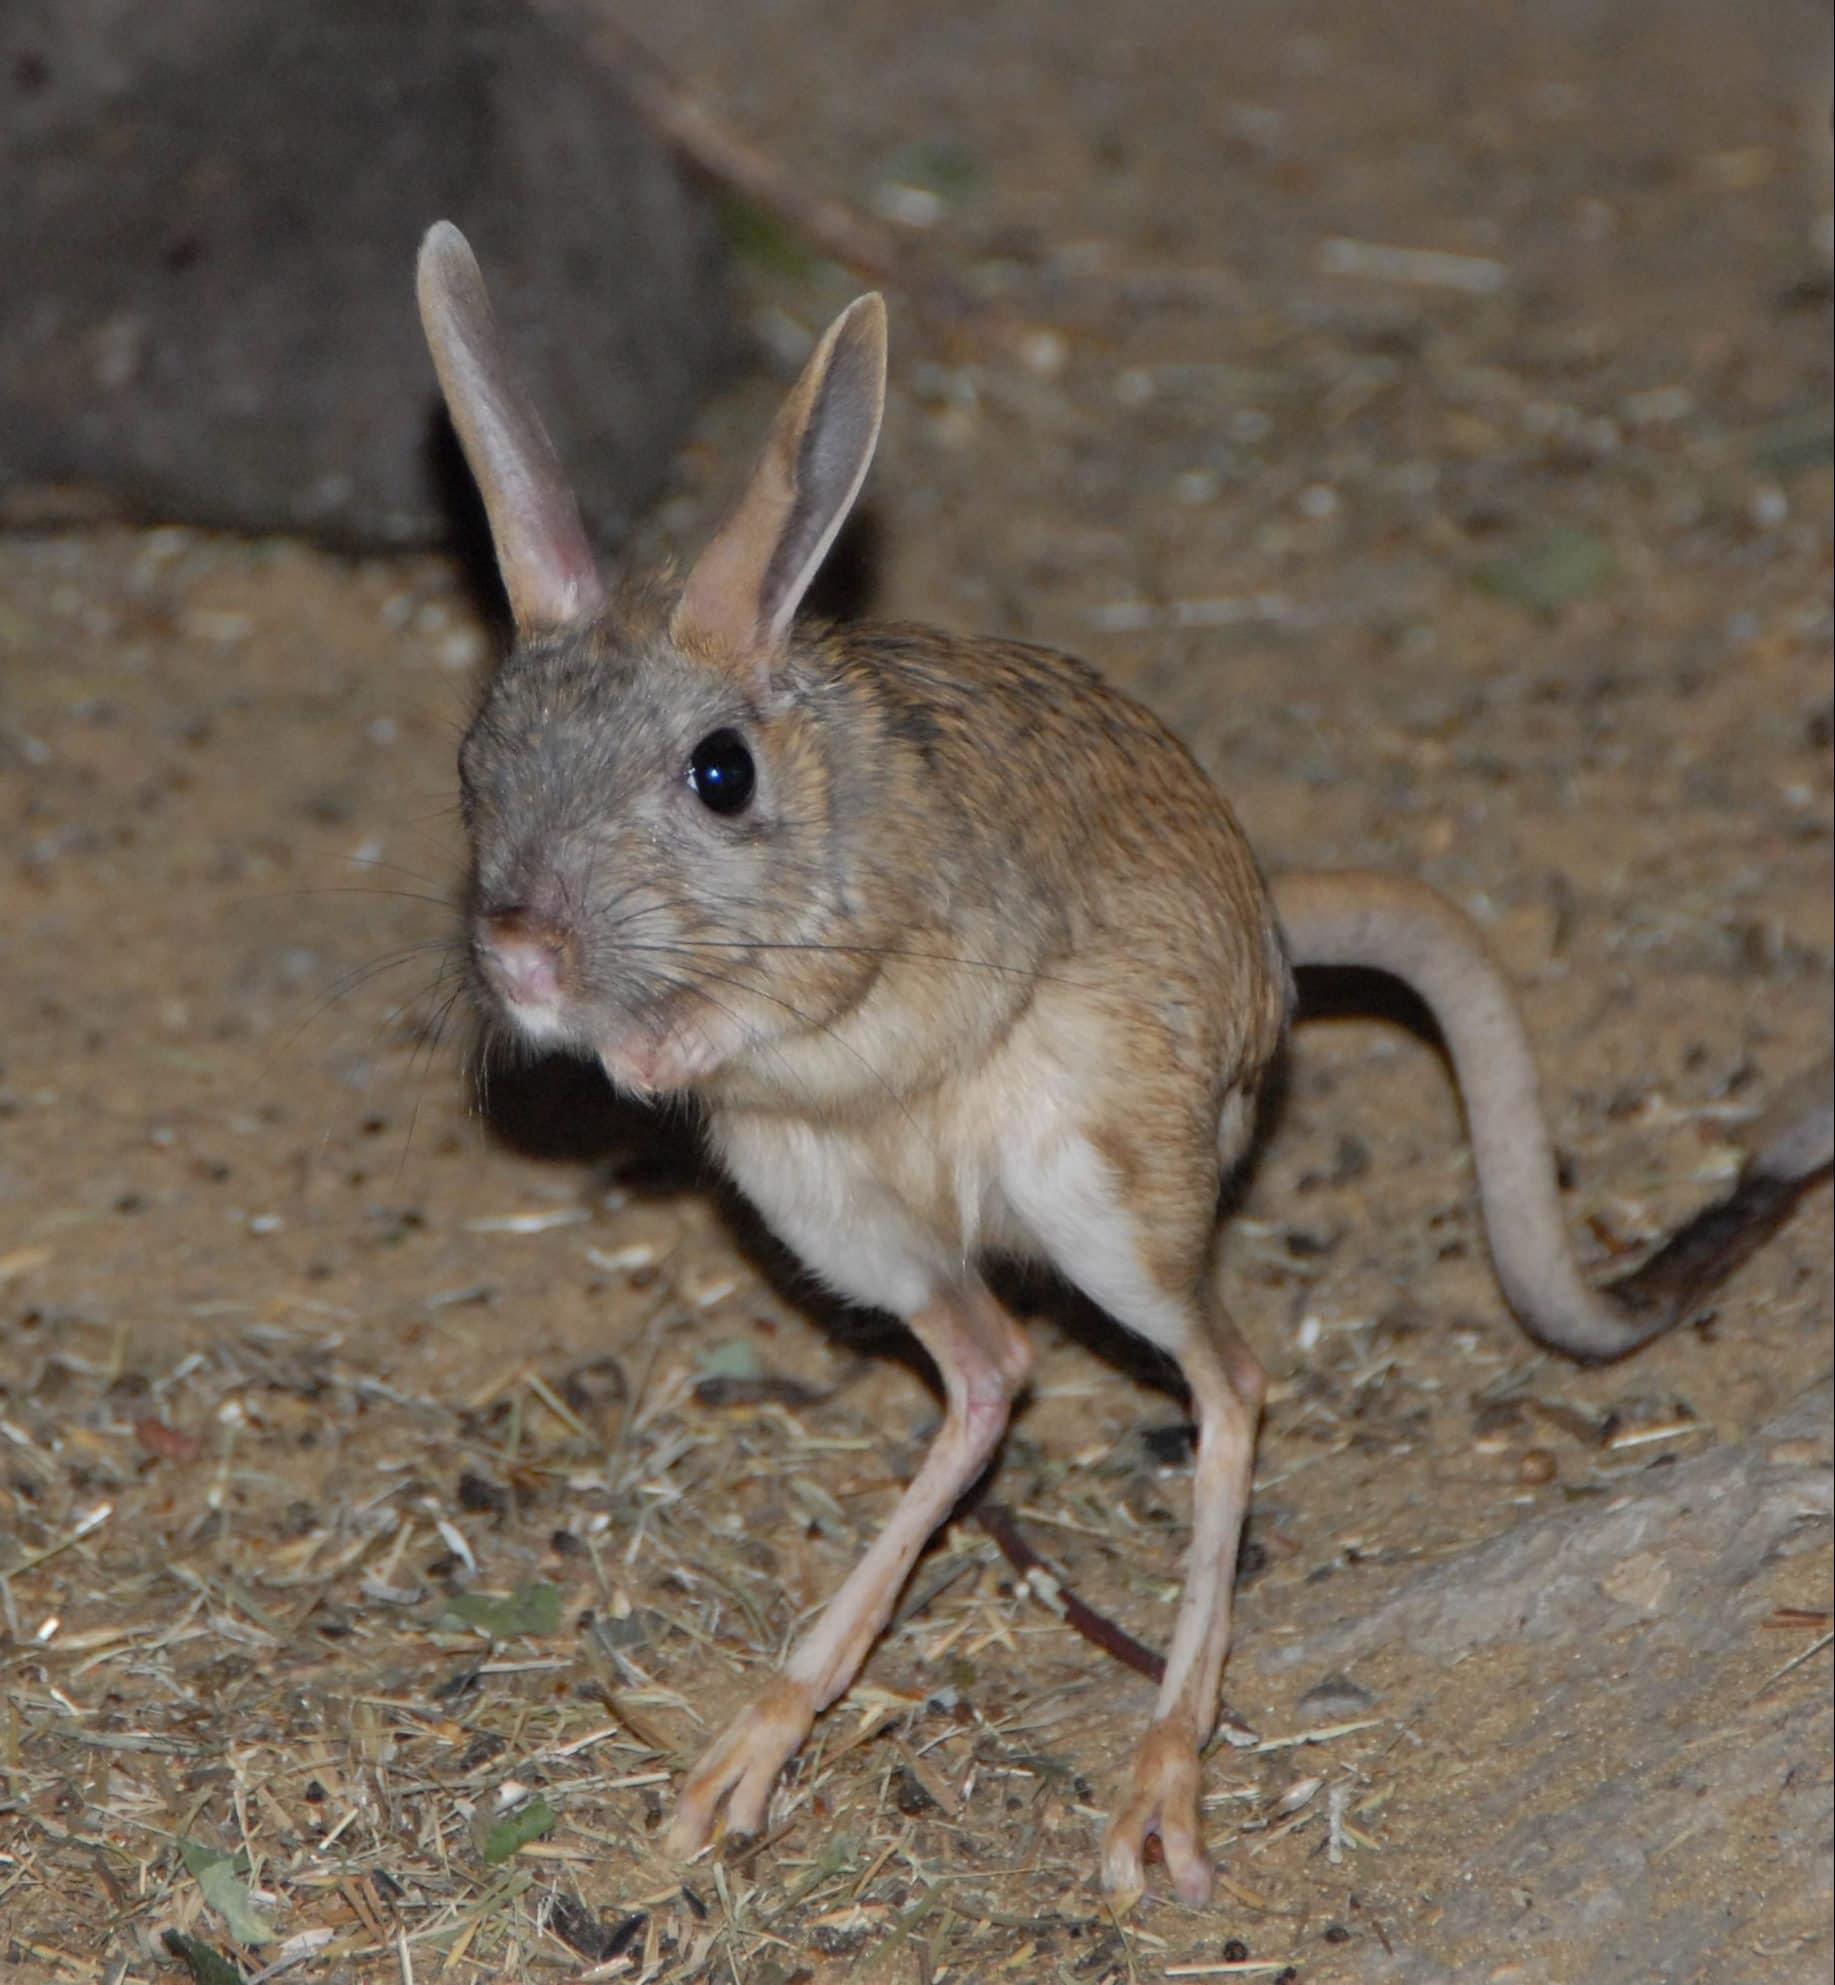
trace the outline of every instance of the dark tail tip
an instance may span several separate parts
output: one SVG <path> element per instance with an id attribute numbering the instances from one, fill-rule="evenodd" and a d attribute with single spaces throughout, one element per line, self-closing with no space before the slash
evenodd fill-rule
<path id="1" fill-rule="evenodd" d="M 1693 1216 L 1636 1269 L 1608 1285 L 1606 1292 L 1635 1320 L 1649 1320 L 1651 1336 L 1697 1318 L 1714 1292 L 1782 1227 L 1803 1192 L 1831 1172 L 1827 1162 L 1799 1176 L 1781 1177 L 1750 1167 L 1729 1195 Z"/>

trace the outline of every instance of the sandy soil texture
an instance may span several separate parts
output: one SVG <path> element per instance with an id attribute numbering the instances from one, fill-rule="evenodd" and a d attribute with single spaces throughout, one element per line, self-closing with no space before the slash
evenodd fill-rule
<path id="1" fill-rule="evenodd" d="M 1117 1920 L 1091 1881 L 1101 1812 L 1151 1693 L 1068 1629 L 967 1522 L 941 1537 L 858 1690 L 825 1720 L 764 1844 L 682 1876 L 653 1847 L 673 1779 L 873 1533 L 936 1419 L 936 1399 L 887 1331 L 814 1313 L 747 1242 L 666 1127 L 616 1112 L 585 1075 L 549 1068 L 500 1085 L 491 1122 L 474 1113 L 452 993 L 453 749 L 491 650 L 473 591 L 445 561 L 373 562 L 170 530 L 0 537 L 0 1972 L 33 1982 L 183 1977 L 169 1929 L 254 1978 L 792 1980 L 1440 1979 L 1642 1985 L 1828 1975 L 1830 1197 L 1823 1187 L 1699 1329 L 1614 1370 L 1581 1373 L 1535 1352 L 1501 1309 L 1476 1226 L 1456 1104 L 1430 1045 L 1395 1026 L 1332 1014 L 1307 1023 L 1226 1256 L 1228 1296 L 1275 1375 L 1227 1696 L 1253 1740 L 1210 1758 L 1206 1810 L 1223 1877 L 1207 1912 L 1155 1896 Z M 1057 341 L 1057 370 L 927 347 L 895 295 L 892 406 L 850 571 L 875 610 L 1072 647 L 1166 714 L 1226 786 L 1269 865 L 1372 864 L 1428 877 L 1485 921 L 1541 1040 L 1574 1226 L 1604 1269 L 1721 1189 L 1740 1124 L 1827 1045 L 1831 962 L 1831 401 L 1823 17 L 1814 7 L 1090 5 L 691 4 L 633 16 L 716 107 L 825 186 L 925 224 L 937 257 Z M 1042 1315 L 1037 1389 L 1006 1449 L 997 1489 L 1063 1579 L 1147 1641 L 1164 1641 L 1177 1586 L 1190 1466 L 1178 1405 L 1114 1343 Z M 637 553 L 693 544 L 738 475 L 806 338 L 858 285 L 755 223 L 743 289 L 764 363 L 709 415 Z"/>

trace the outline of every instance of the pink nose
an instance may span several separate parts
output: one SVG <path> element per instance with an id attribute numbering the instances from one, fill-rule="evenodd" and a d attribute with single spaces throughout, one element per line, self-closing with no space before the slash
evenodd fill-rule
<path id="1" fill-rule="evenodd" d="M 514 908 L 486 914 L 480 920 L 479 958 L 494 986 L 509 1003 L 518 1007 L 553 1008 L 563 1001 L 562 979 L 572 953 L 571 938 L 566 931 L 532 911 Z"/>

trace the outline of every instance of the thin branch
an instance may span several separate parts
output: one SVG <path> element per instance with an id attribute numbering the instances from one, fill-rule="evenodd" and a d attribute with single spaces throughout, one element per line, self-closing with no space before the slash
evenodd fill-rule
<path id="1" fill-rule="evenodd" d="M 1050 1604 L 1076 1632 L 1123 1665 L 1156 1684 L 1164 1677 L 1165 1659 L 1084 1602 L 1050 1569 L 1025 1538 L 1005 1505 L 991 1498 L 982 1498 L 971 1513 L 1032 1590 L 1039 1591 L 1038 1578 L 1049 1580 Z"/>
<path id="2" fill-rule="evenodd" d="M 535 11 L 566 32 L 577 35 L 586 54 L 622 87 L 644 119 L 695 173 L 780 220 L 822 254 L 865 279 L 903 294 L 931 333 L 946 344 L 972 339 L 1025 357 L 1027 330 L 1003 311 L 979 298 L 914 244 L 849 202 L 804 186 L 792 170 L 721 120 L 617 19 L 604 0 L 528 0 Z"/>

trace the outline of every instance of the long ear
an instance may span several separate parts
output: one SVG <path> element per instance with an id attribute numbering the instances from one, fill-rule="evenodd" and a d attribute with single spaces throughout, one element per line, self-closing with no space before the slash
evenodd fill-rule
<path id="1" fill-rule="evenodd" d="M 417 264 L 417 297 L 421 320 L 449 412 L 482 496 L 516 627 L 523 634 L 572 626 L 593 620 L 607 599 L 571 490 L 539 417 L 513 377 L 476 260 L 462 233 L 448 222 L 439 222 L 424 237 Z"/>
<path id="2" fill-rule="evenodd" d="M 779 414 L 741 501 L 691 569 L 671 627 L 678 644 L 715 662 L 746 664 L 777 649 L 812 578 L 858 495 L 875 447 L 885 398 L 886 314 L 882 298 L 873 293 L 857 299 L 830 327 Z"/>

